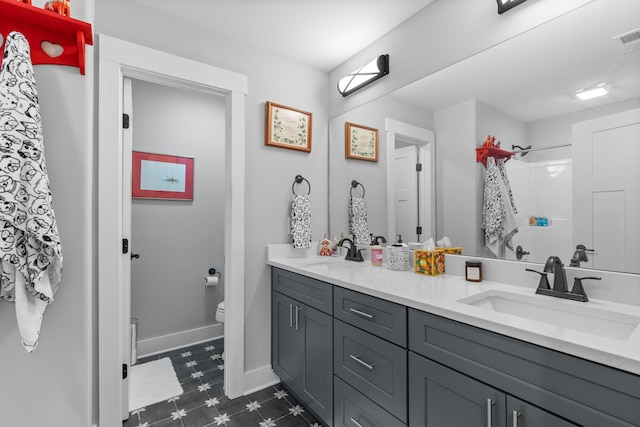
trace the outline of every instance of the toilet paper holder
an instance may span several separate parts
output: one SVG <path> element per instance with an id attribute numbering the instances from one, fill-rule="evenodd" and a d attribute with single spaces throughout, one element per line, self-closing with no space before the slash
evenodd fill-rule
<path id="1" fill-rule="evenodd" d="M 213 268 L 210 268 L 208 271 L 209 275 L 216 276 L 219 280 L 221 277 L 221 273 L 215 270 L 217 269 Z"/>

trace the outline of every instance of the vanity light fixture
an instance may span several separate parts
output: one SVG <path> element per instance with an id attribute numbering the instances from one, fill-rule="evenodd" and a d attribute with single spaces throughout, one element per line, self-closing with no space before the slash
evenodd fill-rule
<path id="1" fill-rule="evenodd" d="M 348 75 L 339 80 L 337 86 L 340 93 L 344 97 L 382 77 L 389 74 L 389 54 L 384 54 L 374 59 L 365 65 L 352 72 Z"/>
<path id="2" fill-rule="evenodd" d="M 522 3 L 526 1 L 527 0 L 497 0 L 498 6 L 498 13 L 501 14 Z"/>
<path id="3" fill-rule="evenodd" d="M 576 96 L 581 100 L 587 100 L 606 95 L 611 90 L 611 86 L 607 83 L 601 83 L 593 87 L 579 90 L 576 92 Z"/>

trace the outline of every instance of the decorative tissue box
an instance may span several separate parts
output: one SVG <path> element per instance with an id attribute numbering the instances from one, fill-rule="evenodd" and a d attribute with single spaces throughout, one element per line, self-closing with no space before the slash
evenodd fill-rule
<path id="1" fill-rule="evenodd" d="M 445 254 L 449 254 L 460 255 L 462 254 L 462 247 L 455 247 L 441 248 L 437 247 L 436 249 L 439 250 L 443 250 Z"/>
<path id="2" fill-rule="evenodd" d="M 414 269 L 415 273 L 433 276 L 440 275 L 445 273 L 444 255 L 445 253 L 444 249 L 437 249 L 433 250 L 414 250 Z"/>

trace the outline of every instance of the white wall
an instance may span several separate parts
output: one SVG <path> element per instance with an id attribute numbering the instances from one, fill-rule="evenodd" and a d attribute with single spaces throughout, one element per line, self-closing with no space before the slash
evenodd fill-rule
<path id="1" fill-rule="evenodd" d="M 81 76 L 77 67 L 40 65 L 34 67 L 43 124 L 44 148 L 55 212 L 62 243 L 64 259 L 61 284 L 54 301 L 45 311 L 38 346 L 30 355 L 23 349 L 17 327 L 14 304 L 0 300 L 0 362 L 3 368 L 0 383 L 0 423 L 4 426 L 40 426 L 63 425 L 71 427 L 88 427 L 92 421 L 92 407 L 95 408 L 95 376 L 92 371 L 96 339 L 94 332 L 95 276 L 93 269 L 96 259 L 93 241 L 93 228 L 95 224 L 94 200 L 93 99 L 93 49 L 88 46 L 86 76 Z M 92 1 L 77 2 L 72 5 L 72 14 L 77 19 L 92 21 Z"/>
<path id="2" fill-rule="evenodd" d="M 133 150 L 138 151 L 194 158 L 194 193 L 192 201 L 175 201 L 144 199 L 132 199 L 132 252 L 141 254 L 140 258 L 132 261 L 131 316 L 138 319 L 138 337 L 140 341 L 171 334 L 182 333 L 216 324 L 215 315 L 217 304 L 223 297 L 223 281 L 216 287 L 204 287 L 203 280 L 212 266 L 224 275 L 225 125 L 225 101 L 222 97 L 174 88 L 133 79 L 132 83 L 133 101 L 132 127 L 133 133 Z M 144 356 L 144 351 L 163 351 L 169 348 L 144 348 L 140 342 L 139 354 Z M 222 326 L 215 330 L 218 334 L 211 337 L 222 335 Z"/>
<path id="3" fill-rule="evenodd" d="M 212 36 L 210 32 L 161 14 L 128 0 L 97 0 L 96 5 L 96 31 L 108 35 L 247 75 L 249 83 L 249 93 L 246 99 L 246 199 L 245 342 L 245 373 L 270 367 L 270 277 L 265 257 L 265 246 L 269 243 L 286 243 L 291 241 L 286 226 L 290 208 L 291 186 L 296 175 L 301 174 L 312 183 L 312 238 L 317 241 L 328 229 L 327 196 L 327 165 L 328 79 L 326 73 L 273 54 L 227 38 Z M 309 153 L 264 146 L 265 104 L 266 100 L 313 112 L 313 151 Z M 215 28 L 215 22 L 224 16 L 213 16 L 211 24 Z"/>

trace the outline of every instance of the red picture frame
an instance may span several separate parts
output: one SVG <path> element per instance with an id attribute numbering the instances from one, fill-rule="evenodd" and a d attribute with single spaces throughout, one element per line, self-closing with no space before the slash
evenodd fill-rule
<path id="1" fill-rule="evenodd" d="M 194 162 L 193 158 L 133 151 L 132 156 L 132 197 L 146 199 L 193 200 L 193 174 Z"/>

